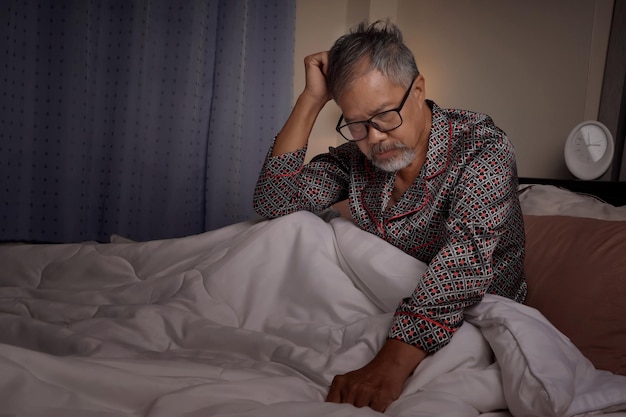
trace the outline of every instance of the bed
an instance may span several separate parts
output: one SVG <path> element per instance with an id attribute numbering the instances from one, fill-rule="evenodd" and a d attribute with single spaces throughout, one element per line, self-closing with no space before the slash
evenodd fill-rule
<path id="1" fill-rule="evenodd" d="M 114 235 L 109 243 L 88 242 L 56 245 L 17 243 L 0 245 L 0 416 L 79 416 L 377 416 L 371 409 L 323 402 L 332 377 L 364 365 L 383 343 L 397 301 L 411 291 L 424 265 L 331 211 L 320 215 L 301 212 L 270 221 L 255 219 L 198 235 L 158 241 L 136 242 Z M 594 185 L 580 193 L 526 178 L 520 188 L 528 241 L 526 265 L 530 293 L 524 306 L 490 294 L 466 313 L 466 321 L 448 346 L 424 360 L 407 382 L 402 396 L 385 413 L 392 416 L 566 416 L 600 414 L 626 417 L 626 208 L 608 204 L 611 196 L 624 196 L 624 184 L 613 184 L 602 200 L 592 197 Z"/>

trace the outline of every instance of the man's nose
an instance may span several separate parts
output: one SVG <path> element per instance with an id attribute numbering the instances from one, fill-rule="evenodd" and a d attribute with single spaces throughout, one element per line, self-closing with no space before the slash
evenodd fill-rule
<path id="1" fill-rule="evenodd" d="M 376 144 L 386 139 L 387 135 L 386 133 L 380 131 L 370 124 L 369 126 L 368 124 L 368 133 L 367 140 L 372 144 Z"/>

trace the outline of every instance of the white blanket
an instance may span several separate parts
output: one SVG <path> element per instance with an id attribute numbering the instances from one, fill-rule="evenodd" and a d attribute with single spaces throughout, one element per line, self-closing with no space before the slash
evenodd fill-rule
<path id="1" fill-rule="evenodd" d="M 425 265 L 341 218 L 327 223 L 310 213 L 297 213 L 277 220 L 242 223 L 204 234 L 177 239 L 136 243 L 119 240 L 111 244 L 25 245 L 0 246 L 0 415 L 35 417 L 76 416 L 370 416 L 381 415 L 369 409 L 323 402 L 333 376 L 358 368 L 369 361 L 385 340 L 391 315 L 400 299 L 411 293 Z M 407 383 L 402 396 L 385 413 L 394 416 L 571 416 L 597 412 L 626 410 L 626 378 L 594 369 L 572 344 L 533 309 L 496 296 L 487 296 L 482 303 L 467 312 L 466 321 L 447 347 L 425 359 Z"/>

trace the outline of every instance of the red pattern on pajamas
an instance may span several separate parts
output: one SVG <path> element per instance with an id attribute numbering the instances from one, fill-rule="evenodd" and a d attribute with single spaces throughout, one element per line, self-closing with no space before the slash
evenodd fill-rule
<path id="1" fill-rule="evenodd" d="M 428 265 L 425 275 L 416 278 L 416 287 L 413 294 L 402 300 L 397 308 L 388 337 L 398 339 L 432 353 L 446 345 L 463 320 L 464 309 L 479 302 L 485 293 L 501 295 L 521 302 L 525 298 L 527 290 L 523 269 L 525 238 L 522 213 L 517 195 L 517 176 L 514 150 L 506 136 L 487 115 L 462 110 L 442 109 L 429 100 L 433 114 L 432 124 L 426 160 L 418 177 L 394 205 L 387 208 L 395 180 L 395 173 L 388 173 L 374 167 L 354 143 L 347 143 L 315 157 L 309 164 L 304 165 L 306 148 L 293 153 L 267 158 L 258 181 L 254 197 L 254 209 L 264 217 L 273 218 L 301 210 L 320 211 L 348 197 L 351 216 L 360 227 L 382 238 Z"/>

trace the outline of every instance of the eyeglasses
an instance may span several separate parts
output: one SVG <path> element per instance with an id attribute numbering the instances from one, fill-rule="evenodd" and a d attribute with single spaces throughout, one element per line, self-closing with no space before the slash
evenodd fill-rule
<path id="1" fill-rule="evenodd" d="M 347 141 L 359 141 L 365 139 L 368 135 L 368 125 L 381 132 L 387 132 L 402 126 L 403 120 L 400 113 L 410 93 L 413 84 L 416 78 L 414 78 L 406 92 L 400 104 L 397 108 L 389 110 L 379 113 L 364 121 L 358 121 L 347 123 L 342 125 L 343 115 L 341 115 L 336 127 L 336 131 L 340 133 Z"/>

